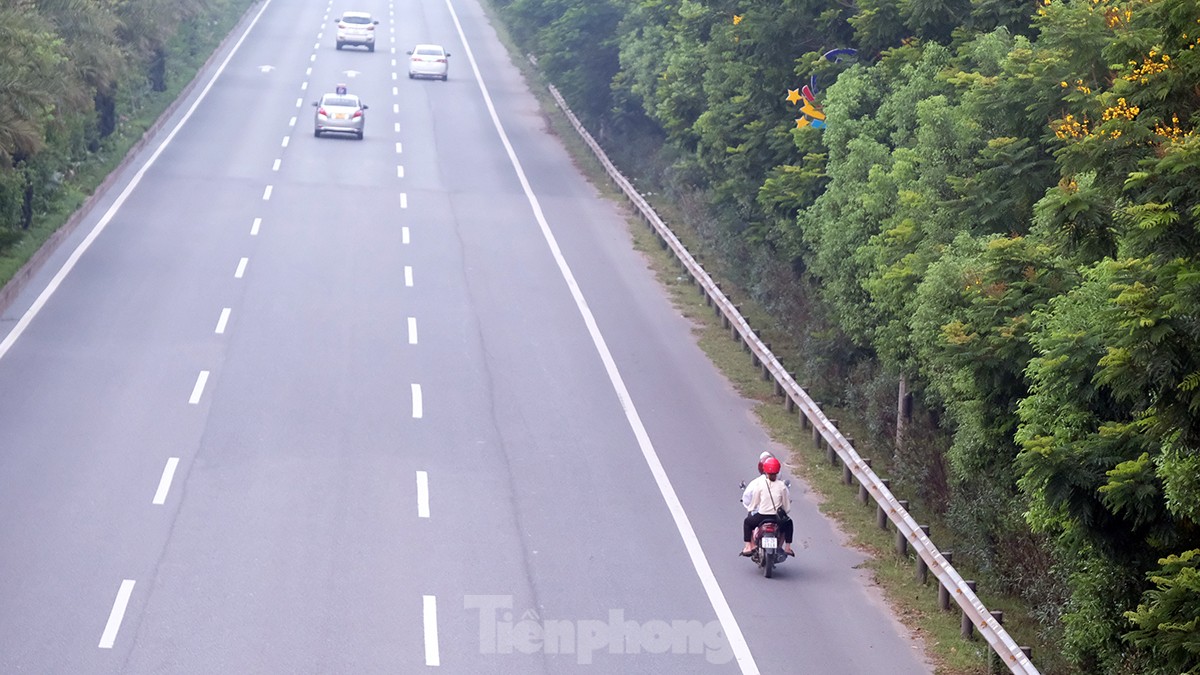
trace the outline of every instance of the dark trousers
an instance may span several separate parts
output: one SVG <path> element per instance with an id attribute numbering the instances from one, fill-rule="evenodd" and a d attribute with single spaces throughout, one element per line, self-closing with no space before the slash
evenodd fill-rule
<path id="1" fill-rule="evenodd" d="M 779 520 L 778 516 L 758 513 L 748 514 L 744 521 L 743 528 L 744 542 L 750 542 L 752 538 L 753 530 L 766 520 Z M 793 535 L 793 523 L 791 519 L 788 519 L 779 523 L 786 543 L 791 544 Z"/>

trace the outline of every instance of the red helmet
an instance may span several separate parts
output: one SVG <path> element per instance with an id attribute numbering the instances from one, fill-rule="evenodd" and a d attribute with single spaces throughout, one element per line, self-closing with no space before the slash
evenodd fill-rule
<path id="1" fill-rule="evenodd" d="M 770 474 L 778 474 L 781 468 L 781 464 L 778 459 L 771 457 L 762 462 L 763 473 Z"/>

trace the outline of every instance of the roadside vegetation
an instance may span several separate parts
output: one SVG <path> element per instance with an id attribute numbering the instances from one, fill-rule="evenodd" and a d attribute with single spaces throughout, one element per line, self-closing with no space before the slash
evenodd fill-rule
<path id="1" fill-rule="evenodd" d="M 1200 672 L 1200 252 L 1200 86 L 1200 6 L 1194 0 L 866 1 L 855 3 L 695 0 L 491 0 L 520 50 L 530 54 L 625 172 L 687 237 L 707 267 L 765 315 L 751 320 L 801 383 L 839 418 L 943 547 L 955 549 L 955 565 L 977 579 L 988 606 L 1005 609 L 1019 642 L 1033 645 L 1042 672 L 1169 675 Z M 880 555 L 876 574 L 906 615 L 905 583 L 912 568 L 888 575 L 892 557 Z M 840 504 L 832 475 L 827 508 L 854 526 L 864 547 L 873 523 Z M 974 668 L 942 653 L 936 657 L 950 673 Z M 806 83 L 814 97 L 806 112 L 795 96 Z M 819 457 L 801 462 L 820 486 Z M 965 642 L 938 637 L 946 649 L 963 650 Z M 931 600 L 910 609 L 936 615 Z"/>
<path id="2" fill-rule="evenodd" d="M 6 283 L 69 218 L 181 93 L 197 71 L 250 5 L 252 0 L 6 0 L 0 3 L 0 284 Z"/>

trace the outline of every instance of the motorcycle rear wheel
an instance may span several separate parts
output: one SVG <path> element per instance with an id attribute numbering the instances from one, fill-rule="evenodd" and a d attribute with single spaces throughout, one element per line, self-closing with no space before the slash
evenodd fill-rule
<path id="1" fill-rule="evenodd" d="M 762 554 L 764 562 L 763 569 L 764 577 L 770 579 L 773 575 L 773 569 L 775 562 L 775 556 L 774 551 L 764 549 Z"/>

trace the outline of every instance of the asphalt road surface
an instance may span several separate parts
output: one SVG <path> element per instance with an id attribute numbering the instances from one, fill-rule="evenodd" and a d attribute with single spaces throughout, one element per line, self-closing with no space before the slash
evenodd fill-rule
<path id="1" fill-rule="evenodd" d="M 793 486 L 798 554 L 767 581 L 741 556 L 739 489 L 770 442 L 743 401 L 710 365 L 630 241 L 626 214 L 587 183 L 547 127 L 535 101 L 474 0 L 364 0 L 353 8 L 318 2 L 268 0 L 251 11 L 175 114 L 1 318 L 0 357 L 0 673 L 407 673 L 433 669 L 456 673 L 928 673 L 920 647 L 893 618 L 802 485 Z M 365 138 L 312 136 L 312 102 L 342 81 L 368 104 Z M 344 8 L 371 11 L 379 18 L 377 51 L 334 48 L 334 20 Z M 451 51 L 449 82 L 408 79 L 405 51 L 418 42 L 441 42 Z"/>

